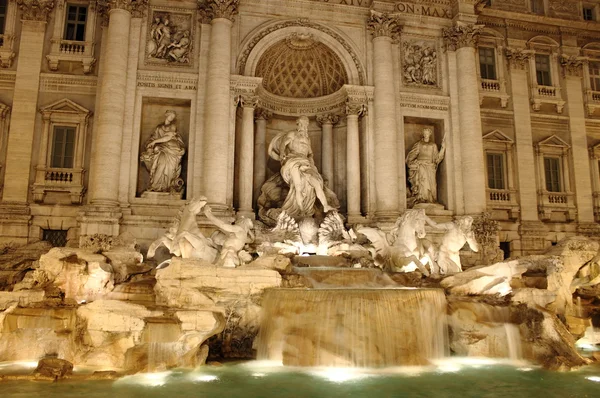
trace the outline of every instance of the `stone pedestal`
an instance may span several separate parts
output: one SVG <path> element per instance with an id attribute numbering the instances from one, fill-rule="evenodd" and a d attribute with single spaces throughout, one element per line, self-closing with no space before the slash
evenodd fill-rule
<path id="1" fill-rule="evenodd" d="M 546 226 L 541 221 L 522 221 L 519 227 L 519 234 L 521 237 L 521 241 L 520 248 L 515 248 L 516 254 L 517 255 L 539 254 L 544 252 L 549 245 L 548 244 L 546 238 L 548 230 Z"/>

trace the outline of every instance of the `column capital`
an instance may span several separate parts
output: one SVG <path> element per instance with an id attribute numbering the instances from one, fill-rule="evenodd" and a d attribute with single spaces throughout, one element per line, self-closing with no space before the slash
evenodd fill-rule
<path id="1" fill-rule="evenodd" d="M 389 37 L 393 39 L 393 40 L 397 40 L 400 33 L 402 29 L 402 26 L 399 21 L 396 17 L 387 13 L 382 13 L 371 11 L 371 15 L 367 21 L 367 29 L 372 33 L 374 38 L 383 37 Z"/>
<path id="2" fill-rule="evenodd" d="M 271 118 L 272 118 L 273 114 L 272 112 L 267 110 L 259 107 L 255 109 L 255 119 L 258 120 L 267 120 Z"/>
<path id="3" fill-rule="evenodd" d="M 325 124 L 329 124 L 334 125 L 338 123 L 340 119 L 339 115 L 338 115 L 331 113 L 330 114 L 318 115 L 316 118 L 317 123 L 321 126 Z"/>
<path id="4" fill-rule="evenodd" d="M 98 0 L 97 2 L 98 12 L 103 19 L 103 25 L 108 22 L 108 15 L 111 10 L 116 9 L 121 9 L 127 11 L 131 13 L 132 17 L 142 17 L 145 13 L 147 9 L 149 0 Z"/>
<path id="5" fill-rule="evenodd" d="M 55 0 L 17 0 L 17 4 L 19 8 L 22 12 L 21 20 L 34 21 L 47 22 L 48 17 L 50 13 L 53 9 L 55 5 Z"/>
<path id="6" fill-rule="evenodd" d="M 246 108 L 256 108 L 258 104 L 259 99 L 256 95 L 248 93 L 243 93 L 245 94 L 236 94 L 234 97 L 234 105 L 238 105 L 243 107 Z"/>
<path id="7" fill-rule="evenodd" d="M 235 17 L 238 13 L 239 0 L 198 0 L 198 7 L 201 21 L 204 23 L 208 23 L 214 19 L 221 18 L 227 19 L 233 22 Z"/>
<path id="8" fill-rule="evenodd" d="M 485 25 L 471 24 L 462 22 L 458 22 L 452 27 L 442 29 L 442 35 L 448 50 L 455 51 L 464 47 L 476 47 L 479 39 L 480 33 L 484 26 Z"/>
<path id="9" fill-rule="evenodd" d="M 560 60 L 560 62 L 563 68 L 563 72 L 564 76 L 582 77 L 583 73 L 583 67 L 588 61 L 587 57 L 571 56 L 566 55 L 562 54 Z"/>
<path id="10" fill-rule="evenodd" d="M 356 101 L 348 100 L 346 103 L 346 107 L 345 111 L 347 116 L 352 116 L 350 115 L 359 116 L 365 116 L 367 113 L 367 106 L 365 103 Z"/>
<path id="11" fill-rule="evenodd" d="M 511 69 L 524 70 L 528 69 L 529 61 L 533 55 L 533 51 L 519 48 L 505 48 L 505 55 L 509 62 Z"/>

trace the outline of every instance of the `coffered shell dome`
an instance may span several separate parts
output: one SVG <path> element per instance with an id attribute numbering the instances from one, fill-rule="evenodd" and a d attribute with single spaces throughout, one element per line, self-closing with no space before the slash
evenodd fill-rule
<path id="1" fill-rule="evenodd" d="M 339 57 L 326 45 L 313 39 L 312 35 L 295 33 L 283 40 L 276 43 L 263 54 L 258 63 L 255 74 L 258 77 L 263 77 L 263 86 L 269 92 L 276 95 L 292 98 L 316 98 L 334 93 L 347 83 L 347 75 L 344 67 Z"/>

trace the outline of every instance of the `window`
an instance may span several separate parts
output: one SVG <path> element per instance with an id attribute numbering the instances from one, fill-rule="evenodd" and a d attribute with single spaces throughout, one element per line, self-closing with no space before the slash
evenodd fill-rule
<path id="1" fill-rule="evenodd" d="M 544 86 L 552 86 L 551 75 L 550 62 L 550 58 L 548 55 L 544 55 L 536 54 L 535 57 L 535 64 L 537 84 Z"/>
<path id="2" fill-rule="evenodd" d="M 50 243 L 54 247 L 65 247 L 67 242 L 67 230 L 42 229 L 42 240 Z"/>
<path id="3" fill-rule="evenodd" d="M 87 15 L 87 6 L 80 5 L 76 5 L 68 4 L 67 7 L 67 14 L 65 20 L 65 28 L 64 39 L 71 41 L 85 41 L 85 31 Z"/>
<path id="4" fill-rule="evenodd" d="M 7 10 L 7 1 L 9 0 L 0 0 L 0 34 L 4 34 L 6 22 Z"/>
<path id="5" fill-rule="evenodd" d="M 487 153 L 488 188 L 493 189 L 505 189 L 504 166 L 504 155 L 501 153 Z"/>
<path id="6" fill-rule="evenodd" d="M 73 162 L 75 142 L 75 127 L 61 126 L 54 126 L 54 131 L 52 148 L 51 167 L 56 168 L 73 168 Z"/>
<path id="7" fill-rule="evenodd" d="M 590 86 L 591 90 L 594 91 L 600 91 L 600 62 L 590 62 L 589 64 Z"/>
<path id="8" fill-rule="evenodd" d="M 544 166 L 545 174 L 546 190 L 549 192 L 561 192 L 560 169 L 560 158 L 554 157 L 544 157 Z"/>
<path id="9" fill-rule="evenodd" d="M 585 7 L 584 5 L 583 10 L 583 19 L 587 21 L 593 21 L 595 20 L 594 11 L 593 7 Z"/>
<path id="10" fill-rule="evenodd" d="M 531 5 L 531 12 L 532 12 L 539 15 L 543 15 L 545 14 L 544 9 L 544 0 L 531 0 L 530 7 Z"/>
<path id="11" fill-rule="evenodd" d="M 482 79 L 497 80 L 496 71 L 495 52 L 494 48 L 485 47 L 481 47 L 479 50 L 480 74 Z"/>

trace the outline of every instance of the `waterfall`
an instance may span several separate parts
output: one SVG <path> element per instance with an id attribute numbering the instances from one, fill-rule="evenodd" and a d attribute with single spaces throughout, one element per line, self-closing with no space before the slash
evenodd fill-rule
<path id="1" fill-rule="evenodd" d="M 514 360 L 518 360 L 522 359 L 521 338 L 519 328 L 517 325 L 510 323 L 505 323 L 504 327 L 506 334 L 507 343 L 509 359 Z"/>
<path id="2" fill-rule="evenodd" d="M 306 366 L 384 367 L 388 366 L 428 364 L 430 360 L 447 356 L 446 298 L 442 289 L 396 289 L 268 289 L 263 296 L 263 319 L 257 341 L 258 359 L 281 361 L 285 365 Z"/>
<path id="3" fill-rule="evenodd" d="M 148 365 L 146 370 L 151 371 L 156 371 L 161 370 L 178 365 L 180 357 L 182 354 L 182 344 L 178 342 L 181 332 L 180 325 L 169 320 L 159 319 L 156 321 L 148 319 L 144 331 L 143 339 L 147 344 Z"/>

